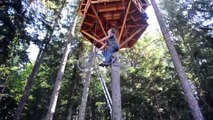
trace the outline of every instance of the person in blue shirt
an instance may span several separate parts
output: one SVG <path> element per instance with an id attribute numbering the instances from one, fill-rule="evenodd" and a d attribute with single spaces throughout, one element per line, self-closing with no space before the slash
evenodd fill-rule
<path id="1" fill-rule="evenodd" d="M 101 50 L 105 48 L 105 49 L 102 53 L 102 54 L 105 58 L 105 61 L 99 65 L 102 66 L 109 66 L 111 62 L 113 53 L 119 51 L 119 47 L 120 47 L 116 39 L 116 30 L 114 28 L 110 28 L 112 29 L 109 29 L 107 33 L 108 33 L 108 36 L 105 37 L 98 41 L 101 41 L 99 42 L 106 41 L 104 45 L 100 48 Z"/>

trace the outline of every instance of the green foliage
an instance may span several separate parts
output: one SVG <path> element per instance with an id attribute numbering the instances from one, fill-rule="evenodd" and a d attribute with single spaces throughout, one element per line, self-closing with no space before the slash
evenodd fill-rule
<path id="1" fill-rule="evenodd" d="M 1 2 L 0 5 L 0 15 L 1 13 L 0 22 L 0 65 L 5 65 L 10 66 L 8 65 L 14 64 L 18 65 L 20 63 L 26 63 L 28 60 L 27 54 L 26 50 L 29 44 L 29 37 L 25 29 L 27 20 L 24 15 L 23 12 L 23 7 L 21 3 L 21 1 L 14 1 L 4 0 L 4 2 Z"/>
<path id="2" fill-rule="evenodd" d="M 32 69 L 33 64 L 29 64 L 23 68 L 13 67 L 12 68 L 6 67 L 1 67 L 0 69 L 1 73 L 0 86 L 1 93 L 0 95 L 1 99 L 0 97 L 1 110 L 0 108 L 1 117 L 0 119 L 12 119 L 13 114 L 16 106 L 17 106 L 17 102 L 18 102 L 21 96 L 22 91 L 23 92 L 26 81 L 27 78 Z"/>

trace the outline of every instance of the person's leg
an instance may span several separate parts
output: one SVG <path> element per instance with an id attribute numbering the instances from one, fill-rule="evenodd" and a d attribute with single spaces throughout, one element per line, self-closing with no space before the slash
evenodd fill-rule
<path id="1" fill-rule="evenodd" d="M 105 62 L 103 63 L 109 64 L 110 64 L 110 63 L 114 49 L 113 47 L 109 47 L 106 51 Z"/>
<path id="2" fill-rule="evenodd" d="M 106 59 L 107 54 L 107 50 L 106 48 L 103 52 L 102 50 L 102 54 L 104 58 L 103 61 L 107 60 Z"/>
<path id="3" fill-rule="evenodd" d="M 104 63 L 100 64 L 100 66 L 109 66 L 109 65 L 111 62 L 113 53 L 119 50 L 115 50 L 119 48 L 111 46 L 109 47 L 105 50 L 102 52 L 102 54 L 105 58 Z"/>

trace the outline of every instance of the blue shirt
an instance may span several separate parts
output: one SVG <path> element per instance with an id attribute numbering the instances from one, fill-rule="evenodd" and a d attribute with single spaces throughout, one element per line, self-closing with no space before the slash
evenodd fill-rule
<path id="1" fill-rule="evenodd" d="M 107 41 L 107 44 L 108 46 L 119 47 L 119 45 L 117 41 L 116 40 L 115 36 L 113 34 L 112 37 L 111 35 Z"/>

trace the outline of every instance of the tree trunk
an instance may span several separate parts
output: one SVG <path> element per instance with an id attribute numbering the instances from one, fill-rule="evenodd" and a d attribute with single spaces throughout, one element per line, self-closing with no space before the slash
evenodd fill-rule
<path id="1" fill-rule="evenodd" d="M 72 101 L 72 96 L 73 96 L 77 86 L 78 86 L 77 83 L 79 80 L 77 80 L 77 76 L 78 78 L 77 73 L 77 65 L 75 65 L 73 70 L 73 74 L 71 79 L 74 81 L 70 84 L 70 88 L 69 92 L 70 90 L 69 94 L 67 106 L 66 111 L 67 111 L 66 115 L 66 119 L 69 120 L 71 120 L 72 116 L 72 106 L 73 108 Z"/>
<path id="2" fill-rule="evenodd" d="M 74 79 L 74 85 L 69 86 L 72 87 L 70 91 L 69 99 L 67 105 L 68 106 L 67 109 L 67 115 L 66 113 L 67 117 L 66 115 L 66 120 L 71 120 L 72 116 L 72 106 L 73 108 L 72 100 L 72 96 L 73 96 L 77 86 L 77 81 L 76 77 L 77 71 L 76 73 L 77 65 L 75 65 L 74 72 L 73 77 L 74 75 L 73 79 L 74 77 L 73 81 Z"/>
<path id="3" fill-rule="evenodd" d="M 86 76 L 84 82 L 83 92 L 82 96 L 81 103 L 78 116 L 78 120 L 85 120 L 86 107 L 87 103 L 89 88 L 89 87 L 91 79 L 90 80 L 91 75 L 91 71 L 87 71 L 86 74 Z M 89 61 L 89 65 L 92 65 L 93 61 L 93 57 L 91 57 L 91 59 Z M 91 52 L 90 55 L 93 51 L 93 50 L 91 47 Z"/>
<path id="4" fill-rule="evenodd" d="M 156 0 L 151 0 L 151 2 L 152 4 L 157 18 L 163 35 L 168 48 L 172 58 L 174 65 L 176 69 L 176 71 L 179 77 L 179 81 L 180 81 L 182 87 L 185 94 L 185 97 L 187 101 L 192 114 L 195 120 L 202 120 L 204 119 L 202 114 L 198 105 L 198 103 L 194 95 L 190 83 L 189 85 L 189 81 L 183 67 L 179 58 L 176 50 L 169 35 L 168 31 L 163 21 L 162 17 L 155 1 Z"/>
<path id="5" fill-rule="evenodd" d="M 69 105 L 68 113 L 67 118 L 67 120 L 71 120 L 72 116 L 72 105 Z"/>
<path id="6" fill-rule="evenodd" d="M 53 119 L 53 115 L 55 112 L 57 102 L 59 93 L 61 86 L 62 80 L 64 73 L 66 65 L 67 60 L 71 46 L 71 42 L 73 37 L 72 35 L 72 31 L 70 31 L 74 28 L 73 27 L 77 20 L 77 15 L 75 19 L 75 20 L 74 19 L 70 26 L 69 34 L 68 35 L 68 39 L 65 45 L 65 47 L 62 58 L 59 69 L 57 75 L 56 81 L 53 89 L 52 95 L 51 97 L 49 106 L 48 111 L 46 116 L 46 120 L 51 120 Z"/>
<path id="7" fill-rule="evenodd" d="M 42 49 L 40 49 L 39 54 L 37 56 L 35 64 L 32 71 L 27 80 L 27 84 L 26 84 L 24 92 L 21 98 L 17 108 L 14 115 L 13 120 L 19 120 L 24 107 L 27 101 L 30 94 L 30 91 L 34 83 L 35 79 L 36 76 L 39 70 L 41 64 L 43 60 L 45 53 L 45 52 L 48 48 L 49 44 L 51 40 L 52 34 L 53 36 L 53 31 L 51 31 L 48 36 L 48 33 L 47 35 L 47 39 L 46 43 Z M 58 11 L 57 19 L 56 17 L 55 22 L 53 26 L 53 30 L 54 30 L 57 24 L 58 18 L 59 20 L 60 13 L 63 7 L 63 4 L 59 12 Z"/>
<path id="8" fill-rule="evenodd" d="M 38 72 L 42 61 L 43 61 L 44 55 L 44 51 L 42 50 L 40 50 L 36 60 L 35 64 L 31 73 L 27 80 L 27 84 L 26 84 L 24 92 L 21 98 L 17 108 L 15 112 L 15 114 L 13 118 L 13 120 L 19 120 L 24 107 L 24 105 L 25 105 L 30 93 L 30 91 L 32 87 L 36 76 Z"/>
<path id="9" fill-rule="evenodd" d="M 85 115 L 87 102 L 89 87 L 90 83 L 91 79 L 90 81 L 91 73 L 89 70 L 86 74 L 85 83 L 84 84 L 83 93 L 81 101 L 81 103 L 79 111 L 79 120 L 84 120 L 85 119 Z"/>
<path id="10" fill-rule="evenodd" d="M 66 64 L 69 53 L 69 51 L 71 46 L 71 42 L 69 39 L 66 43 L 66 45 L 63 56 L 61 61 L 62 61 L 59 68 L 57 75 L 56 81 L 54 86 L 51 98 L 50 103 L 48 110 L 47 117 L 46 115 L 46 120 L 51 120 L 53 119 L 53 115 L 55 111 L 57 101 L 60 88 L 61 88 L 62 78 L 63 77 Z"/>
<path id="11" fill-rule="evenodd" d="M 114 55 L 117 59 L 116 58 L 114 62 L 113 60 L 112 67 L 112 75 L 111 73 L 112 81 L 112 114 L 113 120 L 122 120 L 122 116 L 121 103 L 121 96 L 120 81 L 120 69 L 118 61 L 118 53 L 114 53 L 113 57 Z"/>

